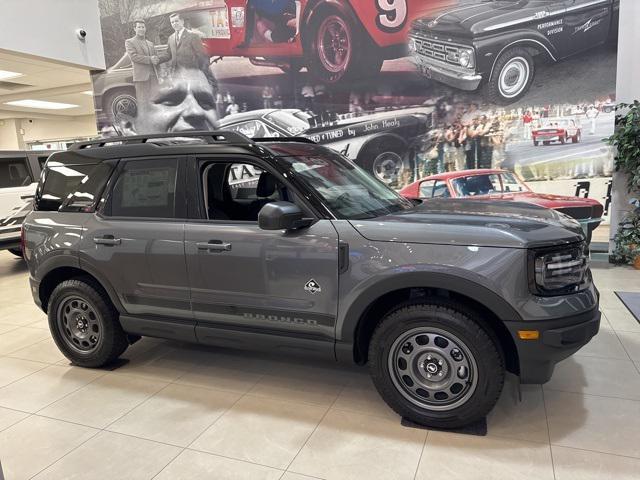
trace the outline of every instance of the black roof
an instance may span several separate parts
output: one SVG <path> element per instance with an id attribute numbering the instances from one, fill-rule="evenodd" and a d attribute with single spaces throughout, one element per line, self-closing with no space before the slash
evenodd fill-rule
<path id="1" fill-rule="evenodd" d="M 223 131 L 199 131 L 197 132 L 188 132 L 157 134 L 116 137 L 105 138 L 73 144 L 69 150 L 56 153 L 51 157 L 50 162 L 57 162 L 67 165 L 93 164 L 104 160 L 144 156 L 202 154 L 220 152 L 231 154 L 248 154 L 262 156 L 268 155 L 277 156 L 284 154 L 274 150 L 269 146 L 286 143 L 312 144 L 317 148 L 321 148 L 309 139 L 294 137 L 262 138 L 251 139 L 237 132 Z"/>

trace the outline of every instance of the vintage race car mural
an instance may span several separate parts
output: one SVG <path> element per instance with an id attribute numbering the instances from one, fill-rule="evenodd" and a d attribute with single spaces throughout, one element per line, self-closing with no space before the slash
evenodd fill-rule
<path id="1" fill-rule="evenodd" d="M 534 78 L 537 60 L 559 61 L 617 38 L 619 14 L 619 0 L 535 0 L 505 1 L 489 0 L 481 2 L 463 2 L 454 7 L 447 8 L 413 22 L 409 36 L 409 49 L 417 66 L 426 77 L 462 90 L 475 91 L 481 86 L 489 103 L 510 104 L 523 97 L 529 89 Z"/>
<path id="2" fill-rule="evenodd" d="M 252 138 L 265 137 L 294 136 L 305 137 L 340 152 L 367 170 L 380 180 L 391 185 L 397 184 L 403 172 L 413 167 L 416 154 L 421 147 L 427 133 L 431 126 L 432 109 L 427 107 L 416 108 L 382 112 L 339 120 L 322 122 L 309 113 L 294 109 L 265 109 L 230 115 L 219 121 L 219 129 L 236 131 Z"/>
<path id="3" fill-rule="evenodd" d="M 181 11 L 190 28 L 201 35 L 205 49 L 212 58 L 232 56 L 248 57 L 253 64 L 277 66 L 286 71 L 297 71 L 306 66 L 315 77 L 328 83 L 336 83 L 346 79 L 358 77 L 365 78 L 380 71 L 384 60 L 406 56 L 406 38 L 411 21 L 441 8 L 456 4 L 458 0 L 436 0 L 422 1 L 400 0 L 290 0 L 291 7 L 284 12 L 282 22 L 260 16 L 248 10 L 252 0 L 205 0 L 192 7 Z M 273 36 L 264 37 L 260 22 L 271 24 Z"/>
<path id="4" fill-rule="evenodd" d="M 562 118 L 546 118 L 540 119 L 539 123 L 533 127 L 531 134 L 534 146 L 538 146 L 541 142 L 544 145 L 548 145 L 552 142 L 557 142 L 564 144 L 570 141 L 573 143 L 579 143 L 582 135 L 582 128 L 579 121 L 575 118 L 560 117 Z"/>
<path id="5" fill-rule="evenodd" d="M 556 210 L 572 217 L 579 221 L 590 241 L 593 230 L 601 223 L 604 207 L 596 199 L 558 195 L 535 193 L 514 173 L 506 170 L 494 169 L 479 169 L 443 173 L 426 177 L 411 184 L 402 189 L 400 193 L 407 198 L 425 200 L 433 198 L 452 198 L 469 197 L 485 199 L 489 201 L 515 201 L 529 203 Z"/>

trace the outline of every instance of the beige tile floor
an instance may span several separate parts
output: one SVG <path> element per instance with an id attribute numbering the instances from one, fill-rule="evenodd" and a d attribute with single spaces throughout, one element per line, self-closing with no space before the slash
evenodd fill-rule
<path id="1" fill-rule="evenodd" d="M 144 338 L 124 354 L 131 362 L 114 372 L 71 367 L 50 339 L 45 316 L 33 304 L 28 290 L 26 269 L 19 259 L 0 251 L 0 457 L 6 480 L 37 479 L 271 479 L 275 480 L 336 479 L 500 479 L 615 480 L 640 479 L 640 325 L 613 294 L 614 290 L 640 291 L 640 271 L 595 263 L 593 272 L 602 295 L 603 324 L 599 335 L 575 356 L 561 363 L 549 384 L 524 386 L 520 403 L 514 378 L 509 379 L 499 403 L 488 419 L 488 437 L 479 437 L 406 428 L 376 394 L 365 369 L 209 348 Z"/>

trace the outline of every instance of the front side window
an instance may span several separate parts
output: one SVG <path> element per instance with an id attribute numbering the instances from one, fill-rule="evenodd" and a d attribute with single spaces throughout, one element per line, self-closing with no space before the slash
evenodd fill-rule
<path id="1" fill-rule="evenodd" d="M 12 158 L 10 159 L 0 159 L 0 188 L 5 188 L 26 186 L 33 182 L 33 180 L 29 171 L 26 158 Z"/>
<path id="2" fill-rule="evenodd" d="M 378 217 L 413 208 L 413 204 L 385 185 L 378 181 L 361 169 L 337 154 L 330 152 L 323 152 L 322 156 L 317 155 L 301 156 L 287 156 L 278 158 L 297 180 L 304 184 L 309 189 L 315 191 L 320 198 L 337 217 L 343 219 L 365 219 Z"/>
<path id="3" fill-rule="evenodd" d="M 529 191 L 528 187 L 513 174 L 511 173 L 503 173 L 501 175 L 504 193 L 509 193 L 524 192 Z"/>
<path id="4" fill-rule="evenodd" d="M 445 181 L 440 180 L 435 183 L 435 185 L 433 189 L 433 198 L 447 198 L 451 197 L 449 192 L 448 187 Z"/>
<path id="5" fill-rule="evenodd" d="M 111 216 L 159 218 L 175 218 L 175 201 L 178 166 L 178 159 L 154 159 L 152 160 L 136 160 L 127 162 L 120 174 L 114 186 L 111 197 Z"/>
<path id="6" fill-rule="evenodd" d="M 431 198 L 433 197 L 433 193 L 435 182 L 434 180 L 428 180 L 430 181 L 425 181 L 420 184 L 420 198 Z"/>

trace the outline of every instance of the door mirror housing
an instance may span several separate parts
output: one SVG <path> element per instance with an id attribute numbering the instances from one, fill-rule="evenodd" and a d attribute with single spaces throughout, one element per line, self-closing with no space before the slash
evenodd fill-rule
<path id="1" fill-rule="evenodd" d="M 258 217 L 258 223 L 260 228 L 264 230 L 292 230 L 309 227 L 312 223 L 314 219 L 305 218 L 302 210 L 296 205 L 292 203 L 283 201 L 267 203 L 259 212 Z"/>

